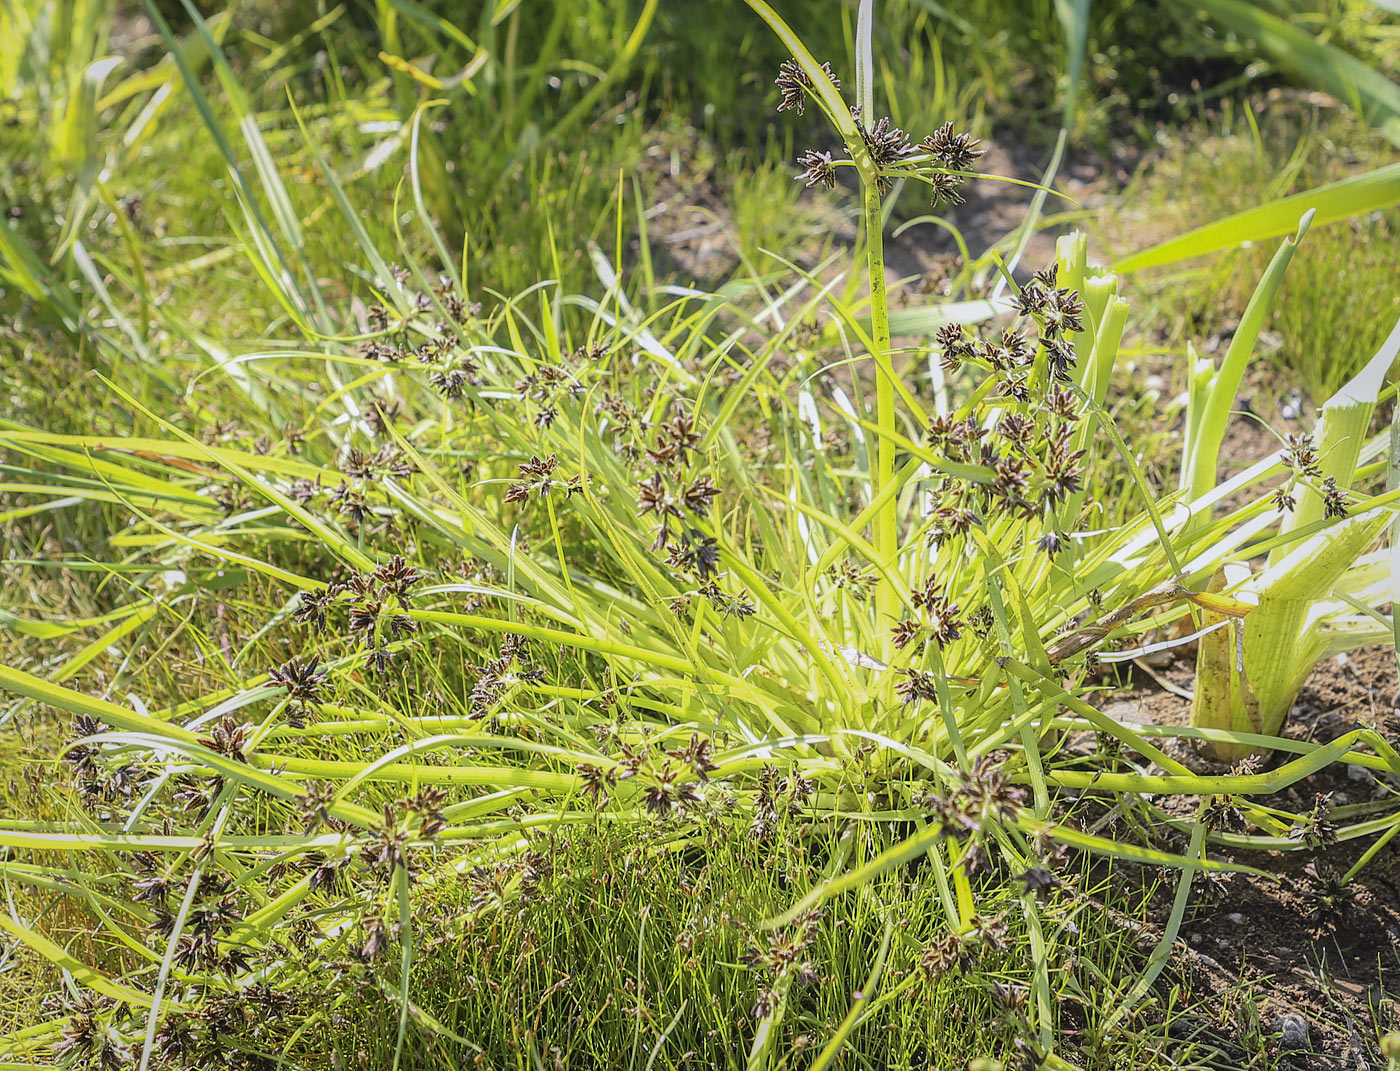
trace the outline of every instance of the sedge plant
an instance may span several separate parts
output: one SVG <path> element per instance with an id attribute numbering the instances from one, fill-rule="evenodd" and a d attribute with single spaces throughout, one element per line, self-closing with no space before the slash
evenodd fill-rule
<path id="1" fill-rule="evenodd" d="M 1106 665 L 1133 657 L 1136 639 L 1190 614 L 1237 612 L 1243 600 L 1208 587 L 1222 565 L 1389 519 L 1396 492 L 1366 493 L 1386 463 L 1387 439 L 1357 446 L 1344 522 L 1326 517 L 1284 530 L 1266 482 L 1284 468 L 1282 451 L 1223 486 L 1191 485 L 1173 497 L 1150 488 L 1111 416 L 1114 366 L 1129 312 L 1113 274 L 1091 269 L 1083 236 L 1062 239 L 1055 262 L 1008 286 L 991 329 L 946 318 L 933 349 L 895 349 L 882 248 L 887 196 L 903 181 L 950 201 L 976 169 L 978 144 L 949 124 L 916 142 L 876 112 L 870 64 L 871 4 L 861 4 L 852 96 L 765 2 L 749 3 L 793 56 L 777 74 L 782 110 L 819 109 L 837 142 L 802 155 L 804 183 L 831 185 L 844 167 L 860 182 L 864 295 L 798 266 L 729 300 L 691 289 L 629 290 L 618 249 L 589 248 L 600 291 L 586 296 L 544 281 L 512 296 L 474 290 L 427 209 L 413 136 L 401 211 L 418 233 L 388 252 L 354 224 L 362 299 L 340 313 L 294 257 L 301 230 L 269 154 L 258 155 L 257 183 L 235 174 L 246 254 L 291 337 L 201 348 L 262 432 L 200 428 L 111 382 L 112 399 L 132 414 L 131 434 L 67 435 L 5 422 L 6 489 L 37 510 L 119 505 L 129 522 L 107 535 L 108 563 L 137 622 L 110 643 L 150 643 L 205 683 L 154 709 L 130 676 L 98 696 L 18 665 L 0 668 L 0 687 L 73 718 L 63 759 L 77 802 L 64 818 L 0 818 L 7 882 L 62 893 L 91 915 L 101 956 L 78 957 L 32 916 L 0 915 L 0 927 L 65 973 L 73 989 L 57 1013 L 2 1042 L 13 1061 L 120 1050 L 144 1067 L 204 1061 L 253 999 L 275 1010 L 331 972 L 391 1011 L 387 1063 L 402 1066 L 411 1036 L 471 1053 L 473 1045 L 412 983 L 432 933 L 423 906 L 458 888 L 464 917 L 487 929 L 559 879 L 560 843 L 598 827 L 643 830 L 649 852 L 701 859 L 721 834 L 808 843 L 811 858 L 745 953 L 760 980 L 743 1043 L 748 1067 L 771 1067 L 800 1044 L 808 947 L 823 939 L 823 909 L 847 893 L 870 905 L 871 977 L 822 1044 L 818 1064 L 832 1064 L 866 1019 L 923 981 L 966 980 L 997 1010 L 1011 1056 L 1054 1070 L 1076 1065 L 1057 1018 L 1065 998 L 1091 1008 L 1097 1037 L 1121 1033 L 1167 966 L 1196 874 L 1251 868 L 1211 857 L 1210 847 L 1298 849 L 1309 817 L 1250 804 L 1336 761 L 1400 774 L 1400 755 L 1368 728 L 1319 746 L 1218 725 L 1179 729 L 1120 724 L 1092 703 Z M 1065 859 L 1083 851 L 1181 871 L 1170 917 L 1139 975 L 1085 980 L 1064 969 L 1086 901 Z M 1173 733 L 1217 744 L 1279 747 L 1294 756 L 1268 772 L 1199 775 L 1155 742 Z M 1086 832 L 1063 818 L 1061 795 L 1086 790 L 1113 795 L 1167 843 Z M 917 863 L 932 886 L 929 926 L 902 925 L 889 884 Z M 1334 814 L 1336 837 L 1379 837 L 1398 822 L 1384 802 Z M 1112 742 L 1116 758 L 1087 760 L 1064 745 L 1080 729 Z M 351 192 L 318 156 L 335 203 L 353 220 Z M 258 614 L 235 634 L 225 585 Z M 921 383 L 930 358 L 943 379 L 930 404 Z M 132 340 L 103 334 L 113 367 Z M 988 873 L 1010 881 L 1013 895 L 989 895 Z M 230 1059 L 266 1054 L 251 1034 Z"/>

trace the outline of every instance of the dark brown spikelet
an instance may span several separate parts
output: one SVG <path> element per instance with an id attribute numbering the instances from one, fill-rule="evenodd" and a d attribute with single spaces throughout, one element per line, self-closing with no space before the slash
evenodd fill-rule
<path id="1" fill-rule="evenodd" d="M 693 528 L 685 535 L 670 541 L 666 562 L 673 568 L 694 574 L 703 581 L 718 573 L 719 550 L 716 540 Z"/>
<path id="2" fill-rule="evenodd" d="M 1331 822 L 1332 793 L 1316 793 L 1313 807 L 1304 818 L 1303 824 L 1291 831 L 1290 836 L 1294 839 L 1299 839 L 1312 848 L 1318 848 L 1336 843 L 1337 835 L 1335 825 Z"/>
<path id="3" fill-rule="evenodd" d="M 557 455 L 552 454 L 545 458 L 532 456 L 530 460 L 518 465 L 520 480 L 511 484 L 505 495 L 505 501 L 509 503 L 524 502 L 532 496 L 546 497 L 556 482 L 551 478 L 558 464 Z"/>
<path id="4" fill-rule="evenodd" d="M 806 93 L 813 88 L 812 80 L 796 60 L 786 60 L 781 63 L 775 82 L 781 92 L 781 98 L 776 111 L 794 110 L 798 115 L 804 114 Z M 841 83 L 835 76 L 829 63 L 823 63 L 821 69 L 836 89 L 840 89 Z"/>
<path id="5" fill-rule="evenodd" d="M 376 569 L 374 576 L 394 598 L 406 606 L 410 587 L 422 578 L 422 573 L 399 554 L 395 554 L 386 562 Z"/>
<path id="6" fill-rule="evenodd" d="M 892 641 L 897 649 L 904 649 L 919 638 L 921 630 L 920 625 L 915 621 L 907 620 L 896 623 L 892 628 Z"/>
<path id="7" fill-rule="evenodd" d="M 961 191 L 965 180 L 960 176 L 940 171 L 927 174 L 931 207 L 937 207 L 944 204 L 955 206 L 966 203 Z"/>
<path id="8" fill-rule="evenodd" d="M 1050 870 L 1044 866 L 1036 865 L 1016 876 L 1016 880 L 1021 883 L 1027 892 L 1033 895 L 1039 900 L 1045 900 L 1053 890 L 1062 884 L 1059 878 Z"/>
<path id="9" fill-rule="evenodd" d="M 1322 474 L 1318 464 L 1318 455 L 1312 437 L 1305 433 L 1288 433 L 1285 440 L 1283 463 L 1293 471 L 1295 475 L 1301 478 L 1307 477 L 1320 478 Z"/>
<path id="10" fill-rule="evenodd" d="M 901 165 L 915 150 L 904 131 L 894 126 L 889 117 L 883 117 L 869 130 L 857 119 L 857 127 L 872 162 L 877 170 L 876 181 L 877 188 L 881 194 L 890 192 L 894 185 L 886 171 Z"/>
<path id="11" fill-rule="evenodd" d="M 1324 504 L 1324 519 L 1340 519 L 1348 516 L 1348 508 L 1346 502 L 1346 493 L 1339 488 L 1335 477 L 1329 476 L 1324 479 L 1322 491 Z"/>
<path id="12" fill-rule="evenodd" d="M 307 625 L 317 631 L 325 631 L 327 623 L 327 612 L 339 593 L 338 589 L 329 587 L 318 591 L 304 591 L 299 594 L 297 605 L 292 612 L 293 618 L 299 622 Z"/>
<path id="13" fill-rule="evenodd" d="M 709 513 L 718 494 L 718 489 L 710 477 L 706 476 L 693 480 L 683 493 L 683 500 L 686 508 L 697 515 L 704 515 Z"/>
<path id="14" fill-rule="evenodd" d="M 250 731 L 249 726 L 237 722 L 231 713 L 226 713 L 212 725 L 207 736 L 198 739 L 199 744 L 217 753 L 247 763 L 246 751 Z"/>
<path id="15" fill-rule="evenodd" d="M 317 781 L 308 783 L 306 794 L 296 800 L 296 812 L 304 830 L 308 834 L 313 833 L 322 826 L 333 822 L 329 810 L 334 801 L 336 794 L 335 785 L 329 782 Z"/>
<path id="16" fill-rule="evenodd" d="M 933 673 L 914 669 L 903 670 L 906 678 L 896 686 L 896 690 L 906 704 L 921 700 L 937 702 L 938 697 L 935 677 Z"/>
<path id="17" fill-rule="evenodd" d="M 315 704 L 322 698 L 321 687 L 327 676 L 326 671 L 320 668 L 319 659 L 314 657 L 305 661 L 295 658 L 269 672 L 269 682 L 286 689 L 291 698 L 299 702 Z"/>
<path id="18" fill-rule="evenodd" d="M 970 171 L 978 159 L 984 154 L 984 150 L 979 149 L 980 140 L 972 138 L 969 134 L 957 132 L 952 121 L 948 121 L 931 135 L 927 137 L 920 143 L 920 147 L 934 156 L 947 168 L 954 171 Z"/>
<path id="19" fill-rule="evenodd" d="M 919 958 L 919 966 L 928 981 L 934 982 L 954 973 L 963 973 L 975 964 L 967 946 L 958 934 L 946 930 L 937 937 L 924 949 Z"/>
<path id="20" fill-rule="evenodd" d="M 814 150 L 808 150 L 798 157 L 797 162 L 803 169 L 796 178 L 804 183 L 805 189 L 819 185 L 832 189 L 836 188 L 836 177 L 835 166 L 830 152 L 821 152 Z"/>
<path id="21" fill-rule="evenodd" d="M 741 618 L 751 616 L 757 611 L 754 603 L 742 595 L 728 593 L 719 588 L 712 578 L 699 589 L 699 594 L 705 597 L 712 607 L 725 617 L 734 617 Z"/>
<path id="22" fill-rule="evenodd" d="M 680 467 L 686 463 L 690 452 L 697 450 L 704 436 L 696 429 L 693 418 L 685 412 L 680 412 L 670 419 L 660 424 L 658 428 L 657 445 L 647 450 L 648 457 L 659 466 Z"/>

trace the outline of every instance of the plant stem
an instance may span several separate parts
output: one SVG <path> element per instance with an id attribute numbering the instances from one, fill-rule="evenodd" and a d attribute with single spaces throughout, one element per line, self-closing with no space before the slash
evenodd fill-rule
<path id="1" fill-rule="evenodd" d="M 877 370 L 876 397 L 876 423 L 882 432 L 895 430 L 895 397 L 883 245 L 883 221 L 881 196 L 875 174 L 867 175 L 861 168 L 865 207 L 865 222 L 874 362 Z M 898 548 L 897 503 L 893 497 L 876 515 L 873 522 L 873 543 L 885 567 L 895 574 Z M 870 481 L 872 499 L 894 478 L 896 448 L 893 439 L 881 434 L 871 462 Z M 882 578 L 876 590 L 877 621 L 884 626 L 886 656 L 890 645 L 888 627 L 899 617 L 896 593 L 888 580 Z"/>

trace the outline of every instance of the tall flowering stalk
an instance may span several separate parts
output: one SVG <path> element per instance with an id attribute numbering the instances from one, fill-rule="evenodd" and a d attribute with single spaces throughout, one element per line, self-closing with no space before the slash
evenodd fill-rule
<path id="1" fill-rule="evenodd" d="M 778 109 L 802 112 L 808 99 L 814 100 L 830 121 L 849 158 L 836 161 L 828 151 L 809 150 L 798 159 L 805 169 L 800 178 L 810 187 L 819 184 L 834 188 L 836 167 L 854 166 L 861 186 L 863 230 L 869 291 L 870 333 L 867 340 L 876 371 L 876 449 L 868 464 L 868 479 L 875 512 L 871 520 L 874 547 L 883 569 L 896 576 L 901 547 L 893 483 L 898 452 L 896 394 L 903 390 L 893 365 L 883 235 L 883 197 L 893 189 L 896 178 L 915 178 L 929 185 L 932 203 L 961 201 L 959 190 L 969 169 L 982 154 L 968 135 L 955 132 L 950 122 L 917 145 L 887 117 L 872 120 L 868 63 L 862 66 L 857 105 L 849 105 L 840 94 L 841 85 L 828 63 L 819 63 L 785 22 L 762 0 L 750 0 L 750 6 L 766 21 L 792 53 L 794 59 L 783 64 L 776 82 L 783 95 Z M 878 584 L 875 595 L 876 618 L 884 623 L 897 618 L 900 598 L 887 579 Z"/>

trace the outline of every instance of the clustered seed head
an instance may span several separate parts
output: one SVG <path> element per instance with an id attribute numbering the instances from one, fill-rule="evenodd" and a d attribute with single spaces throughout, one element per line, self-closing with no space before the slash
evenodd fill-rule
<path id="1" fill-rule="evenodd" d="M 67 1017 L 60 1040 L 55 1047 L 55 1054 L 65 1060 L 66 1065 L 96 1068 L 102 1071 L 119 1071 L 135 1062 L 131 1046 L 125 1042 L 111 1023 L 118 1013 L 118 1003 L 111 998 L 85 993 L 75 1001 L 66 1002 L 62 1009 Z"/>
<path id="2" fill-rule="evenodd" d="M 1296 506 L 1296 490 L 1299 483 L 1322 478 L 1320 460 L 1313 438 L 1305 433 L 1289 433 L 1286 437 L 1281 462 L 1290 472 L 1288 480 L 1270 493 L 1277 512 L 1292 512 Z M 1323 498 L 1324 519 L 1338 519 L 1348 517 L 1347 492 L 1339 486 L 1334 475 L 1321 480 L 1319 492 Z"/>
<path id="3" fill-rule="evenodd" d="M 670 609 L 678 615 L 686 613 L 695 597 L 702 597 L 725 618 L 751 616 L 755 606 L 742 594 L 726 591 L 718 581 L 726 575 L 720 569 L 722 551 L 717 537 L 705 528 L 721 490 L 710 475 L 700 470 L 705 460 L 699 448 L 705 437 L 690 414 L 682 411 L 656 425 L 654 440 L 632 458 L 644 467 L 636 488 L 637 516 L 653 518 L 657 524 L 651 550 L 661 552 L 677 579 L 692 582 L 697 586 L 671 600 Z"/>
<path id="4" fill-rule="evenodd" d="M 1304 433 L 1290 433 L 1286 435 L 1283 463 L 1299 478 L 1321 478 L 1322 472 L 1318 465 L 1319 458 L 1311 435 Z"/>
<path id="5" fill-rule="evenodd" d="M 756 611 L 756 607 L 752 600 L 741 594 L 727 592 L 721 589 L 714 581 L 710 580 L 700 585 L 696 593 L 707 601 L 724 618 L 741 618 L 752 616 Z"/>
<path id="6" fill-rule="evenodd" d="M 895 646 L 902 648 L 921 649 L 928 638 L 932 638 L 941 650 L 961 637 L 965 623 L 960 616 L 960 607 L 947 596 L 936 578 L 930 577 L 923 586 L 912 591 L 910 600 L 916 610 L 922 611 L 922 616 L 916 621 L 900 621 L 892 629 Z M 923 679 L 932 675 L 913 671 L 907 671 L 910 675 L 899 687 L 907 702 L 920 698 L 925 698 L 926 684 Z"/>
<path id="7" fill-rule="evenodd" d="M 342 481 L 328 492 L 328 498 L 333 507 L 352 525 L 362 524 L 378 512 L 385 526 L 391 522 L 393 514 L 383 482 L 387 478 L 405 478 L 413 473 L 413 468 L 395 444 L 385 443 L 373 455 L 354 447 L 348 449 L 341 463 Z M 298 497 L 313 497 L 318 489 L 304 485 L 294 490 Z M 371 498 L 379 498 L 379 507 L 371 505 Z"/>
<path id="8" fill-rule="evenodd" d="M 1335 477 L 1329 476 L 1323 480 L 1322 490 L 1324 505 L 1324 519 L 1338 519 L 1345 518 L 1348 514 L 1345 492 L 1339 488 Z"/>
<path id="9" fill-rule="evenodd" d="M 781 94 L 781 100 L 777 107 L 777 111 L 793 110 L 799 115 L 804 114 L 806 93 L 813 88 L 812 80 L 796 60 L 787 60 L 780 63 L 779 73 L 775 80 Z M 837 91 L 841 88 L 841 83 L 835 76 L 829 63 L 823 63 L 821 69 Z"/>
<path id="10" fill-rule="evenodd" d="M 261 1052 L 230 1045 L 230 1038 L 245 1036 L 251 1031 L 265 1030 L 267 1024 L 294 1018 L 302 999 L 294 990 L 277 989 L 264 981 L 241 986 L 234 993 L 207 993 L 201 1003 L 191 1010 L 162 1009 L 160 1024 L 154 1035 L 158 1066 L 173 1068 L 227 1067 L 234 1071 L 266 1071 L 268 1060 Z"/>
<path id="11" fill-rule="evenodd" d="M 820 185 L 830 189 L 836 189 L 836 172 L 831 152 L 807 150 L 796 160 L 803 169 L 796 178 L 804 183 L 805 189 Z"/>
<path id="12" fill-rule="evenodd" d="M 1046 900 L 1052 892 L 1063 885 L 1061 879 L 1049 868 L 1039 865 L 1033 865 L 1014 878 L 1031 894 L 1039 900 Z"/>
<path id="13" fill-rule="evenodd" d="M 659 425 L 655 447 L 647 449 L 647 456 L 658 466 L 677 471 L 686 467 L 691 453 L 697 451 L 703 437 L 696 427 L 693 419 L 688 413 L 678 412 L 675 416 Z"/>
<path id="14" fill-rule="evenodd" d="M 957 131 L 950 120 L 915 146 L 905 132 L 894 125 L 887 115 L 867 128 L 859 107 L 851 107 L 850 112 L 875 172 L 875 183 L 880 194 L 889 193 L 896 174 L 915 174 L 929 184 L 932 205 L 963 203 L 961 189 L 976 161 L 984 154 L 978 139 Z M 803 112 L 807 94 L 812 88 L 812 81 L 795 59 L 782 62 L 776 81 L 782 96 L 777 110 Z M 808 188 L 819 185 L 835 188 L 835 162 L 829 152 L 808 149 L 797 160 L 802 169 L 797 178 Z M 839 91 L 840 82 L 832 76 L 829 64 L 823 64 L 823 70 Z"/>
<path id="15" fill-rule="evenodd" d="M 876 169 L 876 186 L 883 195 L 893 189 L 893 181 L 890 172 L 902 168 L 905 160 L 916 152 L 908 136 L 902 129 L 895 127 L 889 117 L 882 117 L 873 128 L 867 129 L 860 120 L 857 109 L 851 109 L 856 125 L 871 161 Z"/>
<path id="16" fill-rule="evenodd" d="M 989 955 L 1006 950 L 1008 927 L 1002 918 L 973 915 L 961 932 L 945 931 L 927 945 L 920 955 L 919 967 L 931 983 L 952 974 L 964 974 L 987 964 Z"/>
<path id="17" fill-rule="evenodd" d="M 230 879 L 218 873 L 205 872 L 194 892 L 194 898 L 179 927 L 179 934 L 175 941 L 175 961 L 184 971 L 219 971 L 229 978 L 247 971 L 252 960 L 243 943 L 230 941 L 230 932 L 242 921 L 244 913 Z M 148 926 L 152 934 L 168 942 L 175 937 L 177 922 L 170 900 L 186 896 L 190 877 L 178 877 L 165 868 L 152 853 L 139 852 L 133 855 L 133 898 L 145 903 L 153 916 Z"/>
<path id="18" fill-rule="evenodd" d="M 1330 929 L 1345 920 L 1354 909 L 1354 889 L 1348 885 L 1341 874 L 1328 864 L 1315 861 L 1307 865 L 1305 872 L 1308 879 L 1304 893 L 1309 908 L 1308 913 L 1309 919 L 1324 930 Z"/>
<path id="19" fill-rule="evenodd" d="M 1020 329 L 1004 329 L 999 338 L 971 337 L 960 324 L 941 327 L 935 337 L 945 371 L 954 372 L 969 364 L 993 376 L 995 401 L 997 419 L 993 422 L 986 412 L 932 417 L 927 430 L 926 443 L 948 461 L 990 469 L 990 479 L 975 480 L 947 475 L 937 483 L 931 497 L 930 540 L 938 547 L 960 538 L 999 515 L 1022 521 L 1042 520 L 1043 528 L 1033 546 L 1052 558 L 1063 550 L 1067 540 L 1054 522 L 1061 506 L 1083 490 L 1083 449 L 1074 447 L 1075 428 L 1083 418 L 1081 403 L 1068 384 L 1075 361 L 1074 347 L 1068 336 L 1083 330 L 1084 306 L 1076 291 L 1058 287 L 1056 267 L 1037 272 L 1017 296 L 1018 311 L 1039 329 L 1035 343 Z M 1031 399 L 1037 383 L 1044 392 L 1037 403 Z"/>
<path id="20" fill-rule="evenodd" d="M 1332 792 L 1315 794 L 1314 804 L 1300 826 L 1294 828 L 1289 835 L 1292 839 L 1302 840 L 1309 848 L 1317 848 L 1337 843 L 1337 831 L 1331 819 L 1332 801 Z"/>
<path id="21" fill-rule="evenodd" d="M 130 800 L 149 780 L 144 770 L 134 763 L 118 760 L 118 753 L 105 745 L 87 744 L 84 739 L 103 733 L 107 727 L 95 718 L 85 715 L 79 715 L 74 718 L 68 745 L 63 754 L 64 761 L 72 768 L 78 793 L 83 802 L 90 805 L 111 805 L 120 800 Z"/>
<path id="22" fill-rule="evenodd" d="M 584 392 L 584 386 L 564 367 L 548 364 L 543 364 L 515 384 L 516 389 L 533 407 L 532 423 L 538 427 L 549 428 L 559 415 L 559 405 L 562 400 Z"/>
<path id="23" fill-rule="evenodd" d="M 703 804 L 704 800 L 699 781 L 682 779 L 678 770 L 668 761 L 658 770 L 654 770 L 651 782 L 644 787 L 642 792 L 644 804 L 650 813 L 660 815 L 673 815 L 683 819 L 690 811 Z"/>
<path id="24" fill-rule="evenodd" d="M 373 671 L 383 673 L 394 660 L 395 652 L 389 645 L 417 633 L 419 627 L 412 617 L 402 611 L 407 608 L 412 587 L 423 575 L 400 555 L 395 555 L 371 573 L 352 575 L 348 581 L 333 583 L 318 591 L 303 591 L 293 612 L 293 618 L 319 632 L 326 631 L 331 610 L 342 605 L 347 608 L 348 634 L 368 650 L 367 661 Z M 306 671 L 298 664 L 300 673 Z"/>
<path id="25" fill-rule="evenodd" d="M 476 912 L 488 907 L 503 909 L 510 903 L 513 892 L 519 915 L 523 915 L 529 906 L 541 899 L 555 871 L 553 854 L 568 848 L 568 842 L 561 840 L 554 844 L 550 855 L 532 848 L 489 865 L 479 865 L 470 869 L 465 876 L 469 906 Z"/>
<path id="26" fill-rule="evenodd" d="M 794 766 L 786 773 L 772 763 L 765 765 L 759 776 L 758 788 L 755 794 L 751 828 L 755 837 L 765 838 L 772 834 L 780 820 L 786 816 L 799 816 L 815 791 L 815 785 Z"/>
<path id="27" fill-rule="evenodd" d="M 421 579 L 423 574 L 400 554 L 395 554 L 386 562 L 377 568 L 374 574 L 376 581 L 401 605 L 406 607 L 411 587 Z"/>
<path id="28" fill-rule="evenodd" d="M 269 672 L 269 683 L 285 688 L 289 697 L 288 716 L 289 723 L 298 728 L 305 726 L 305 713 L 307 709 L 315 710 L 322 698 L 322 688 L 328 673 L 320 667 L 319 659 L 314 657 L 306 661 L 294 658 Z"/>
<path id="29" fill-rule="evenodd" d="M 636 407 L 625 399 L 606 391 L 596 409 L 604 418 L 603 432 L 613 435 L 613 449 L 629 462 L 636 462 L 642 452 L 639 441 L 651 427 Z"/>
<path id="30" fill-rule="evenodd" d="M 755 1002 L 753 1017 L 758 1020 L 766 1017 L 776 1005 L 778 999 L 778 982 L 788 976 L 799 985 L 811 985 L 819 979 L 819 972 L 807 954 L 819 931 L 821 916 L 819 911 L 814 910 L 802 914 L 786 929 L 769 932 L 766 941 L 752 936 L 741 960 L 745 965 L 761 973 L 765 977 Z"/>
<path id="31" fill-rule="evenodd" d="M 915 798 L 939 824 L 939 836 L 967 842 L 962 863 L 970 874 L 984 862 L 984 846 L 994 829 L 1013 821 L 1025 799 L 1025 791 L 1008 781 L 1004 766 L 988 755 L 976 759 L 970 769 L 944 791 L 928 791 Z"/>
<path id="32" fill-rule="evenodd" d="M 1210 831 L 1240 833 L 1245 832 L 1246 824 L 1243 813 L 1235 803 L 1234 798 L 1228 795 L 1217 795 L 1212 797 L 1202 816 L 1202 820 Z"/>
<path id="33" fill-rule="evenodd" d="M 961 190 L 976 162 L 985 152 L 977 147 L 981 142 L 968 134 L 956 132 L 950 120 L 919 144 L 919 148 L 928 153 L 941 164 L 943 168 L 928 171 L 926 177 L 930 187 L 932 205 L 936 207 L 941 203 L 957 205 L 965 202 Z"/>
<path id="34" fill-rule="evenodd" d="M 566 486 L 565 481 L 555 480 L 553 474 L 559 465 L 556 453 L 544 458 L 532 456 L 529 461 L 518 464 L 520 479 L 510 485 L 505 495 L 505 501 L 509 503 L 526 502 L 533 496 L 539 498 L 546 498 L 555 486 Z"/>
<path id="35" fill-rule="evenodd" d="M 544 679 L 544 671 L 533 664 L 527 640 L 522 636 L 509 634 L 502 639 L 498 657 L 476 669 L 476 680 L 469 698 L 472 717 L 478 719 L 492 717 L 502 701 L 515 687 L 534 685 Z"/>
<path id="36" fill-rule="evenodd" d="M 877 581 L 874 571 L 870 569 L 863 569 L 851 561 L 847 560 L 828 569 L 827 576 L 835 589 L 844 591 L 857 602 L 865 602 Z"/>
<path id="37" fill-rule="evenodd" d="M 952 121 L 947 121 L 944 125 L 920 143 L 921 147 L 940 159 L 943 164 L 951 170 L 968 171 L 985 152 L 978 148 L 980 141 L 965 133 L 956 132 Z"/>
<path id="38" fill-rule="evenodd" d="M 361 929 L 364 940 L 360 952 L 360 957 L 366 961 L 373 961 L 383 955 L 389 948 L 393 942 L 399 939 L 400 931 L 397 924 L 391 925 L 384 920 L 381 915 L 365 915 L 361 920 Z"/>
<path id="39" fill-rule="evenodd" d="M 594 801 L 595 809 L 601 811 L 607 806 L 611 796 L 611 790 L 617 785 L 618 775 L 615 768 L 604 768 L 594 764 L 582 763 L 575 769 L 582 782 L 582 792 Z"/>
<path id="40" fill-rule="evenodd" d="M 938 698 L 936 673 L 910 668 L 903 670 L 905 679 L 896 685 L 896 691 L 906 704 L 918 701 L 937 702 Z"/>
<path id="41" fill-rule="evenodd" d="M 247 750 L 251 733 L 251 727 L 236 720 L 232 713 L 226 713 L 210 726 L 208 735 L 197 740 L 199 744 L 217 753 L 241 762 L 247 762 Z"/>
<path id="42" fill-rule="evenodd" d="M 680 533 L 680 538 L 670 542 L 666 560 L 668 565 L 682 573 L 691 573 L 704 582 L 718 574 L 719 550 L 717 540 L 698 529 L 689 529 Z"/>
<path id="43" fill-rule="evenodd" d="M 307 785 L 307 793 L 296 801 L 296 812 L 306 833 L 311 834 L 323 826 L 337 827 L 338 823 L 329 813 L 336 796 L 336 788 L 331 782 L 312 782 Z"/>
<path id="44" fill-rule="evenodd" d="M 692 733 L 688 743 L 681 749 L 668 750 L 667 754 L 689 766 L 697 778 L 703 782 L 709 780 L 709 774 L 717 769 L 712 760 L 714 756 L 714 746 L 712 740 L 697 733 Z"/>

